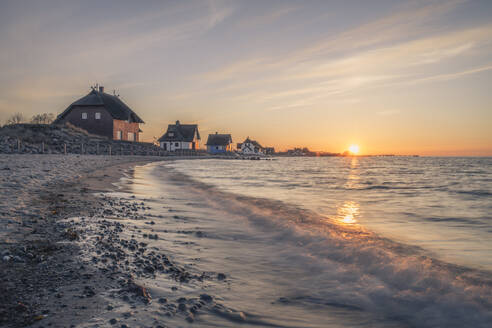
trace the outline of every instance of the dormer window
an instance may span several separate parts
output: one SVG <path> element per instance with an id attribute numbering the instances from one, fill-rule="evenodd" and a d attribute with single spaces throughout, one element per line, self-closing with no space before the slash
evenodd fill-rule
<path id="1" fill-rule="evenodd" d="M 82 115 L 82 119 L 85 120 L 87 119 L 87 113 L 83 112 Z"/>
<path id="2" fill-rule="evenodd" d="M 174 132 L 169 132 L 168 135 L 169 137 L 173 137 L 174 136 Z"/>
<path id="3" fill-rule="evenodd" d="M 95 114 L 95 118 L 96 120 L 100 120 L 101 118 L 101 113 L 100 112 L 96 112 Z"/>

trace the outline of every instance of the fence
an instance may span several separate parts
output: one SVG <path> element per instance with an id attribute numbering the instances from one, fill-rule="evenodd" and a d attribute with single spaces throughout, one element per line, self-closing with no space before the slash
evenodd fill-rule
<path id="1" fill-rule="evenodd" d="M 0 153 L 20 153 L 43 154 L 85 154 L 98 155 L 121 156 L 130 156 L 134 155 L 143 156 L 203 156 L 207 153 L 203 150 L 190 150 L 184 149 L 172 152 L 166 151 L 155 145 L 150 143 L 129 142 L 121 141 L 109 141 L 103 140 L 99 141 L 63 142 L 35 143 L 25 142 L 19 138 L 3 144 L 0 148 Z"/>

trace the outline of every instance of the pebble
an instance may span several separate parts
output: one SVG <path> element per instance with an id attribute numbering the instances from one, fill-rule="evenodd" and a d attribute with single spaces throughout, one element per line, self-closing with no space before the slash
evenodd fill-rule
<path id="1" fill-rule="evenodd" d="M 208 303 L 212 301 L 213 300 L 212 296 L 211 296 L 207 294 L 201 294 L 200 297 L 200 299 Z"/>

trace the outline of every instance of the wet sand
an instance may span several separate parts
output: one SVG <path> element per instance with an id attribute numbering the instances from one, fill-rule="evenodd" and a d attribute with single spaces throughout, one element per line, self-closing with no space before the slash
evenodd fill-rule
<path id="1" fill-rule="evenodd" d="M 146 297 L 145 290 L 132 281 L 131 276 L 127 276 L 123 286 L 118 282 L 113 271 L 99 269 L 81 258 L 80 241 L 89 225 L 76 227 L 63 221 L 71 217 L 90 218 L 102 213 L 107 200 L 97 196 L 93 193 L 112 190 L 116 181 L 126 174 L 131 175 L 131 167 L 163 159 L 152 157 L 60 156 L 41 155 L 1 155 L 0 160 L 0 197 L 1 201 L 0 218 L 2 222 L 0 246 L 0 326 L 5 327 L 20 327 L 32 325 L 36 327 L 59 327 L 82 326 L 93 317 L 104 311 L 109 311 L 108 302 L 98 294 L 111 288 L 124 289 L 142 299 L 142 304 L 149 301 Z M 109 230 L 119 225 L 115 224 L 105 225 Z"/>

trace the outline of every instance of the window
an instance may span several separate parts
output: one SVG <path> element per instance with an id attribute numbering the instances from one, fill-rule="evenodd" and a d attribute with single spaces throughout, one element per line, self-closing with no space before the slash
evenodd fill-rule
<path id="1" fill-rule="evenodd" d="M 132 132 L 128 132 L 128 141 L 134 141 L 135 137 L 135 134 Z"/>
<path id="2" fill-rule="evenodd" d="M 87 119 L 87 113 L 83 112 L 82 115 L 82 119 L 85 120 Z"/>
<path id="3" fill-rule="evenodd" d="M 97 120 L 101 119 L 101 113 L 100 112 L 96 112 L 95 115 L 95 119 Z"/>
<path id="4" fill-rule="evenodd" d="M 175 147 L 179 147 L 179 143 L 177 141 L 175 144 Z"/>
<path id="5" fill-rule="evenodd" d="M 214 148 L 217 150 L 220 148 L 217 146 Z"/>
<path id="6" fill-rule="evenodd" d="M 169 132 L 168 135 L 169 137 L 173 137 L 174 136 L 174 132 Z"/>
<path id="7" fill-rule="evenodd" d="M 116 139 L 119 140 L 123 139 L 122 138 L 122 131 L 117 131 L 116 135 Z"/>

